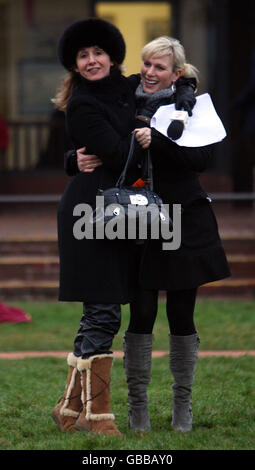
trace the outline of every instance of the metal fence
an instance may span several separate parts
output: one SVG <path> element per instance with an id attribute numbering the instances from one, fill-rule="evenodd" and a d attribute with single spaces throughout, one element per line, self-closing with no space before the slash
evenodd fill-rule
<path id="1" fill-rule="evenodd" d="M 49 132 L 49 122 L 34 122 L 12 121 L 8 123 L 10 138 L 10 142 L 4 158 L 1 165 L 2 169 L 7 170 L 26 170 L 35 168 L 40 158 L 41 153 L 46 149 Z"/>

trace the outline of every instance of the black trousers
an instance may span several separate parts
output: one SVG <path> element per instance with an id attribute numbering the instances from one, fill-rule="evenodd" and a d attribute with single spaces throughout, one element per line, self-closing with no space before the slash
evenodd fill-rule
<path id="1" fill-rule="evenodd" d="M 112 352 L 110 350 L 114 336 L 118 333 L 121 323 L 121 308 L 119 304 L 83 304 L 83 314 L 80 323 L 80 327 L 74 341 L 74 354 L 78 357 L 80 356 L 84 359 L 97 354 L 108 354 Z"/>
<path id="2" fill-rule="evenodd" d="M 85 359 L 96 354 L 109 354 L 114 337 L 118 333 L 121 323 L 121 308 L 119 304 L 83 304 L 83 314 L 80 322 L 80 326 L 74 342 L 74 354 L 78 357 Z M 196 333 L 194 322 L 194 312 L 197 288 L 192 290 L 172 291 L 167 291 L 167 297 L 166 308 L 168 321 L 171 334 L 184 336 Z M 157 314 L 158 306 L 158 290 L 145 290 L 139 292 L 134 302 L 130 303 L 130 319 L 128 331 L 133 333 L 148 334 L 152 333 Z"/>
<path id="3" fill-rule="evenodd" d="M 194 321 L 194 313 L 197 291 L 197 287 L 196 289 L 169 291 L 166 292 L 166 311 L 169 325 L 170 333 L 174 335 L 186 336 L 196 333 Z M 128 331 L 133 333 L 148 334 L 152 333 L 158 310 L 158 290 L 144 290 L 137 293 L 135 301 L 130 304 L 130 322 L 128 327 Z"/>

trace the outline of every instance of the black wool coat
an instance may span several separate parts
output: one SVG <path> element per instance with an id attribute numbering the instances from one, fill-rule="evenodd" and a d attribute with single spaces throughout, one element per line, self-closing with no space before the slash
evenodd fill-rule
<path id="1" fill-rule="evenodd" d="M 154 183 L 154 190 L 161 196 L 164 203 L 169 205 L 171 216 L 173 204 L 181 204 L 181 243 L 179 248 L 175 250 L 163 250 L 162 241 L 158 240 L 147 241 L 142 248 L 140 271 L 140 285 L 145 289 L 177 290 L 194 288 L 203 284 L 228 277 L 230 273 L 224 250 L 219 236 L 217 222 L 207 194 L 199 181 L 199 174 L 207 168 L 212 154 L 212 146 L 193 148 L 181 147 L 152 128 L 151 156 L 153 165 Z"/>
<path id="2" fill-rule="evenodd" d="M 86 146 L 87 153 L 94 154 L 102 159 L 103 165 L 95 169 L 94 173 L 77 173 L 77 165 L 75 159 L 69 167 L 69 172 L 76 174 L 69 183 L 61 199 L 58 210 L 58 232 L 60 263 L 60 279 L 59 300 L 70 301 L 82 301 L 86 303 L 128 303 L 134 296 L 134 265 L 135 259 L 133 255 L 134 245 L 133 241 L 119 240 L 76 239 L 73 234 L 73 228 L 75 221 L 81 217 L 72 215 L 76 205 L 85 203 L 94 208 L 98 188 L 104 189 L 114 186 L 123 168 L 128 154 L 132 132 L 135 127 L 135 108 L 134 89 L 137 85 L 136 79 L 130 81 L 121 75 L 119 71 L 115 70 L 108 77 L 94 82 L 88 81 L 81 77 L 78 84 L 68 105 L 66 115 L 67 129 L 75 149 Z M 136 179 L 139 159 L 143 154 L 137 143 L 136 150 L 137 161 L 130 172 L 130 183 Z"/>

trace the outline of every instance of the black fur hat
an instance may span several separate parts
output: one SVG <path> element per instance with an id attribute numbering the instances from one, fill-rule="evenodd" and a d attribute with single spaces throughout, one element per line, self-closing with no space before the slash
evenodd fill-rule
<path id="1" fill-rule="evenodd" d="M 97 18 L 88 18 L 88 19 L 75 22 L 65 29 L 59 40 L 58 47 L 58 57 L 62 65 L 68 70 L 72 69 L 76 62 L 77 53 L 82 47 L 98 46 L 106 52 L 110 57 L 112 61 L 120 65 L 123 61 L 125 57 L 126 48 L 124 40 L 122 35 L 117 27 L 107 21 Z"/>

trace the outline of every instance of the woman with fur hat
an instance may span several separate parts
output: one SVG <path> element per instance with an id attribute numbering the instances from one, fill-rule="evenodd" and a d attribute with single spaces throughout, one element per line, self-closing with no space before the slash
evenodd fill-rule
<path id="1" fill-rule="evenodd" d="M 88 239 L 78 240 L 73 236 L 74 208 L 84 202 L 94 207 L 98 188 L 104 189 L 114 185 L 125 163 L 129 150 L 132 132 L 136 126 L 135 113 L 135 92 L 140 80 L 140 76 L 124 77 L 121 73 L 120 68 L 125 56 L 125 44 L 121 33 L 114 25 L 97 18 L 90 18 L 73 24 L 65 30 L 59 42 L 58 55 L 61 62 L 69 74 L 55 98 L 55 105 L 66 113 L 67 130 L 75 148 L 86 147 L 88 154 L 94 155 L 93 172 L 79 170 L 75 153 L 67 158 L 66 171 L 71 175 L 75 175 L 68 185 L 61 200 L 58 211 L 58 230 L 60 261 L 60 284 L 59 301 L 83 301 L 83 313 L 74 343 L 74 352 L 69 354 L 67 360 L 69 367 L 65 393 L 52 412 L 52 417 L 62 431 L 72 430 L 89 431 L 106 434 L 121 434 L 114 423 L 114 416 L 110 411 L 110 374 L 113 358 L 110 350 L 114 336 L 119 331 L 121 316 L 120 305 L 134 300 L 137 282 L 134 250 L 136 245 L 127 240 Z M 136 160 L 129 175 L 131 184 L 140 174 L 140 164 L 143 154 L 143 148 L 136 142 Z"/>
<path id="2" fill-rule="evenodd" d="M 66 29 L 60 39 L 58 47 L 58 55 L 61 63 L 69 72 L 65 82 L 55 97 L 55 105 L 66 113 L 67 130 L 75 148 L 86 145 L 90 153 L 98 155 L 103 163 L 91 174 L 79 172 L 68 184 L 58 208 L 58 231 L 60 262 L 60 282 L 59 301 L 83 301 L 83 313 L 74 343 L 74 352 L 69 354 L 67 360 L 69 367 L 65 395 L 53 410 L 52 417 L 62 431 L 75 429 L 81 431 L 92 431 L 105 434 L 121 434 L 114 423 L 114 416 L 110 411 L 110 373 L 113 360 L 113 356 L 110 350 L 113 338 L 119 329 L 121 318 L 120 304 L 129 302 L 134 294 L 129 278 L 132 267 L 132 244 L 126 240 L 88 239 L 79 240 L 74 237 L 73 230 L 75 219 L 73 213 L 76 206 L 85 202 L 95 208 L 97 191 L 114 185 L 125 163 L 129 150 L 131 134 L 135 126 L 135 103 L 134 94 L 128 82 L 121 74 L 120 67 L 125 56 L 125 43 L 120 31 L 113 25 L 96 17 L 76 22 Z"/>

